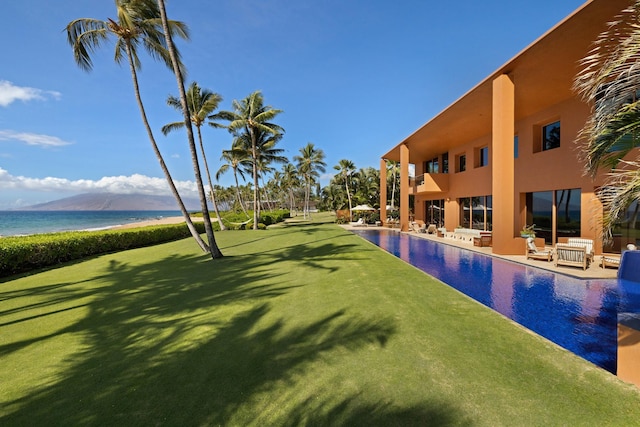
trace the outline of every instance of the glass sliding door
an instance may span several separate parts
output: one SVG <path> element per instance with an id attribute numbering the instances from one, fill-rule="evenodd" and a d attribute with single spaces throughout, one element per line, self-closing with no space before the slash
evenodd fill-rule
<path id="1" fill-rule="evenodd" d="M 581 189 L 565 189 L 556 191 L 556 199 L 557 211 L 556 219 L 557 237 L 580 237 L 581 231 Z"/>

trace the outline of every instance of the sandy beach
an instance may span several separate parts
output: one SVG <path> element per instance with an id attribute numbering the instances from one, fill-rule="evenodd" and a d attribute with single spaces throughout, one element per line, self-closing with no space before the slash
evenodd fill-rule
<path id="1" fill-rule="evenodd" d="M 112 229 L 126 229 L 143 227 L 160 225 L 177 224 L 185 222 L 184 216 L 176 216 L 174 217 L 169 217 L 151 220 L 135 222 L 113 227 Z M 191 217 L 192 222 L 203 222 L 203 217 Z M 212 222 L 217 221 L 217 219 L 212 218 Z"/>

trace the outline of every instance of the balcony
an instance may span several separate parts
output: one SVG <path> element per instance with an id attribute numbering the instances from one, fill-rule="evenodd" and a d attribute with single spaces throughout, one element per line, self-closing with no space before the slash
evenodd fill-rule
<path id="1" fill-rule="evenodd" d="M 449 174 L 441 173 L 425 173 L 425 174 L 416 176 L 415 179 L 410 180 L 409 193 L 410 194 L 440 193 L 449 191 Z"/>

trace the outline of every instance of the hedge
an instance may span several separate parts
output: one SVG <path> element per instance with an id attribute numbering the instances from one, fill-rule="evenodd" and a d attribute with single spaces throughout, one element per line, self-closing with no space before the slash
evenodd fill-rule
<path id="1" fill-rule="evenodd" d="M 6 237 L 0 238 L 0 277 L 7 276 L 50 266 L 95 255 L 158 244 L 185 238 L 191 236 L 186 224 L 156 226 L 117 230 L 68 232 L 15 237 Z M 196 221 L 194 225 L 199 233 L 204 233 L 204 224 Z"/>

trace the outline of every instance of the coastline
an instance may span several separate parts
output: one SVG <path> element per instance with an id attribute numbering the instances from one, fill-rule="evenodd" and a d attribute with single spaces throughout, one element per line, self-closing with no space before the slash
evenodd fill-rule
<path id="1" fill-rule="evenodd" d="M 185 221 L 184 216 L 176 216 L 172 217 L 169 217 L 128 223 L 106 228 L 111 230 L 126 229 L 137 228 L 151 226 L 164 225 L 184 223 Z M 203 222 L 203 217 L 191 217 L 192 222 Z M 212 223 L 218 220 L 214 218 L 211 218 Z"/>

